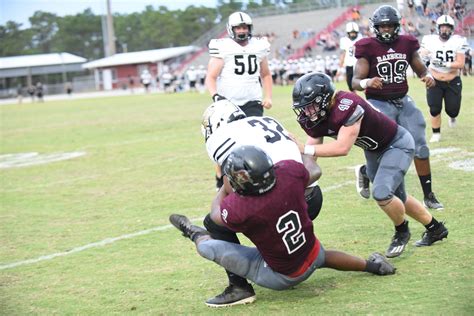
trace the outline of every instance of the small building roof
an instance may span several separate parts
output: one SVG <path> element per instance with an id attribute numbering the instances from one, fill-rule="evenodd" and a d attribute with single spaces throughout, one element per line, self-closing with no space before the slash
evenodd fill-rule
<path id="1" fill-rule="evenodd" d="M 39 54 L 35 55 L 14 56 L 8 57 L 4 57 L 0 58 L 0 70 L 8 69 L 21 68 L 35 67 L 48 66 L 58 65 L 73 64 L 83 63 L 87 61 L 85 58 L 75 55 L 68 53 L 62 52 L 64 53 Z"/>
<path id="2" fill-rule="evenodd" d="M 81 66 L 87 69 L 101 68 L 122 65 L 145 63 L 162 61 L 171 58 L 179 56 L 184 54 L 191 53 L 198 50 L 199 48 L 195 46 L 180 46 L 182 47 L 177 47 L 160 49 L 143 51 L 117 54 L 111 56 L 86 63 Z"/>

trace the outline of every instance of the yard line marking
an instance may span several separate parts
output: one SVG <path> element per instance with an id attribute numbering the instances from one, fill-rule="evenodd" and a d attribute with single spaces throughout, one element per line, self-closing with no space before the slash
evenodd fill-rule
<path id="1" fill-rule="evenodd" d="M 0 270 L 9 269 L 24 265 L 37 263 L 42 261 L 54 259 L 54 258 L 69 255 L 75 253 L 81 252 L 88 249 L 104 246 L 121 240 L 128 239 L 149 234 L 153 232 L 166 230 L 174 226 L 170 224 L 166 224 L 168 225 L 159 226 L 144 230 L 111 238 L 107 238 L 100 241 L 91 243 L 81 246 L 62 252 L 55 253 L 38 257 L 34 259 L 29 259 L 12 263 L 0 265 Z M 352 184 L 356 181 L 347 181 L 342 183 L 327 187 L 321 190 L 323 193 L 335 190 L 347 185 Z M 190 220 L 194 222 L 199 220 L 202 221 L 204 217 L 199 218 L 195 218 Z"/>

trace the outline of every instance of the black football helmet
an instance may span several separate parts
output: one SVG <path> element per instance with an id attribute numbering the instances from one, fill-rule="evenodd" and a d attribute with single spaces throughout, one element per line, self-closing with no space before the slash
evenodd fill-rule
<path id="1" fill-rule="evenodd" d="M 390 43 L 396 40 L 398 37 L 400 29 L 400 22 L 401 18 L 400 14 L 397 9 L 389 5 L 383 5 L 376 9 L 370 19 L 371 25 L 376 36 L 378 40 L 384 43 Z M 384 33 L 380 32 L 379 27 L 382 25 L 394 25 L 394 29 L 393 33 Z"/>
<path id="2" fill-rule="evenodd" d="M 274 187 L 276 180 L 273 167 L 273 163 L 270 157 L 260 148 L 248 145 L 246 146 L 241 146 L 234 149 L 223 164 L 222 169 L 224 173 L 227 177 L 234 191 L 241 195 L 260 195 L 266 193 Z"/>
<path id="3" fill-rule="evenodd" d="M 330 104 L 335 91 L 334 85 L 330 77 L 323 73 L 317 72 L 313 72 L 300 77 L 294 85 L 292 96 L 293 100 L 293 109 L 297 117 L 299 123 L 310 129 L 318 125 L 328 117 Z"/>

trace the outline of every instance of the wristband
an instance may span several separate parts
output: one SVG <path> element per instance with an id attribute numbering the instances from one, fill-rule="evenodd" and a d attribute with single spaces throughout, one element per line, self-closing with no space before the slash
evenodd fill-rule
<path id="1" fill-rule="evenodd" d="M 371 79 L 367 78 L 366 79 L 362 79 L 360 82 L 360 84 L 361 88 L 366 89 L 367 87 L 368 81 Z"/>
<path id="2" fill-rule="evenodd" d="M 305 145 L 304 150 L 304 154 L 307 155 L 314 156 L 315 154 L 315 146 L 311 145 Z"/>

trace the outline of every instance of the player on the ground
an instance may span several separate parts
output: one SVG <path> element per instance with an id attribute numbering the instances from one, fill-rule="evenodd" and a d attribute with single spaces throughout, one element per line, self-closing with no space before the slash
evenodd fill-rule
<path id="1" fill-rule="evenodd" d="M 468 47 L 466 39 L 458 35 L 453 35 L 454 27 L 454 21 L 449 15 L 442 15 L 436 20 L 438 34 L 427 35 L 423 37 L 420 52 L 422 59 L 430 63 L 429 70 L 437 85 L 427 90 L 427 100 L 430 110 L 432 132 L 433 132 L 430 142 L 439 142 L 441 138 L 441 114 L 443 99 L 445 104 L 445 111 L 449 118 L 448 122 L 450 127 L 454 127 L 461 107 L 462 85 L 460 74 L 464 67 L 465 59 L 465 52 Z"/>
<path id="2" fill-rule="evenodd" d="M 317 268 L 330 268 L 345 271 L 362 271 L 380 275 L 395 274 L 395 269 L 382 254 L 374 253 L 366 260 L 339 251 L 325 250 L 314 234 L 312 223 L 308 215 L 304 194 L 306 186 L 317 178 L 318 168 L 312 158 L 306 157 L 307 165 L 291 160 L 283 160 L 274 164 L 264 151 L 254 146 L 241 146 L 233 149 L 223 167 L 226 181 L 213 202 L 210 216 L 216 225 L 234 232 L 241 232 L 251 240 L 256 247 L 249 247 L 226 241 L 213 239 L 205 229 L 194 225 L 183 215 L 172 214 L 169 221 L 195 243 L 198 253 L 205 258 L 215 262 L 227 270 L 250 280 L 261 286 L 276 290 L 284 290 L 295 286 L 310 277 Z M 232 299 L 225 302 L 214 300 L 205 302 L 210 307 L 221 307 L 255 302 L 255 291 L 251 285 L 239 286 L 231 284 L 222 295 L 230 297 L 227 293 L 232 293 Z"/>
<path id="3" fill-rule="evenodd" d="M 227 100 L 220 100 L 210 105 L 203 114 L 202 128 L 206 142 L 206 146 L 209 157 L 220 166 L 224 163 L 233 149 L 243 145 L 254 145 L 264 149 L 275 163 L 284 160 L 291 160 L 302 163 L 302 157 L 297 146 L 288 135 L 288 131 L 276 120 L 268 116 L 258 117 L 246 117 L 242 110 Z M 247 298 L 239 294 L 241 288 L 246 288 L 250 286 L 245 278 L 236 275 L 230 271 L 226 271 L 229 279 L 229 287 L 221 294 L 207 301 L 211 304 L 230 304 Z M 308 213 L 311 220 L 315 219 L 321 210 L 323 199 L 320 187 L 315 182 L 306 189 L 305 196 L 308 207 Z M 239 240 L 235 232 L 215 224 L 208 215 L 203 222 L 213 238 L 239 244 Z"/>
<path id="4" fill-rule="evenodd" d="M 366 168 L 367 174 L 373 184 L 372 195 L 378 205 L 392 221 L 395 227 L 395 233 L 386 252 L 386 257 L 395 257 L 400 255 L 404 250 L 411 236 L 405 213 L 425 226 L 426 230 L 421 240 L 415 242 L 416 246 L 429 246 L 435 242 L 443 239 L 448 235 L 448 231 L 442 222 L 438 222 L 424 207 L 420 202 L 405 192 L 404 177 L 413 160 L 415 149 L 413 137 L 407 130 L 385 115 L 355 93 L 340 91 L 336 92 L 331 78 L 322 73 L 311 73 L 300 78 L 295 84 L 293 91 L 293 107 L 300 125 L 309 137 L 306 145 L 299 143 L 300 152 L 317 157 L 334 157 L 347 155 L 354 145 L 363 148 L 366 159 Z M 323 144 L 324 136 L 335 138 L 334 142 Z"/>
<path id="5" fill-rule="evenodd" d="M 432 181 L 428 147 L 426 142 L 425 133 L 426 123 L 422 113 L 416 106 L 412 98 L 408 96 L 407 70 L 409 65 L 429 89 L 436 83 L 418 54 L 419 44 L 417 39 L 410 35 L 399 35 L 401 18 L 399 12 L 391 6 L 385 5 L 375 10 L 372 16 L 371 21 L 376 37 L 364 38 L 355 43 L 355 56 L 357 60 L 354 71 L 353 88 L 357 90 L 365 90 L 366 99 L 377 108 L 411 133 L 415 141 L 415 166 L 422 188 L 424 196 L 423 201 L 426 207 L 438 210 L 443 209 L 443 205 L 438 201 L 432 189 Z M 359 191 L 364 198 L 369 198 L 368 181 L 357 181 Z M 365 178 L 364 173 L 365 167 L 358 169 L 359 180 Z"/>

